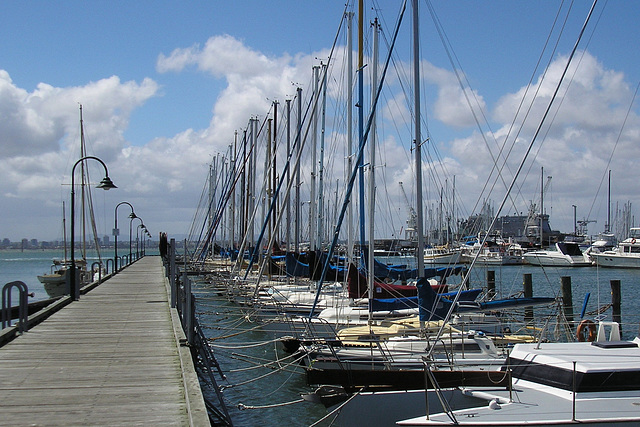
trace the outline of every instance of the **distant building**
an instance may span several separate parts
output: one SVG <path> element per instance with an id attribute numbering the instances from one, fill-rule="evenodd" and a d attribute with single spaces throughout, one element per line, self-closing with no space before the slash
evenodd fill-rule
<path id="1" fill-rule="evenodd" d="M 510 238 L 526 247 L 533 246 L 539 246 L 541 241 L 540 234 L 541 226 L 542 228 L 542 246 L 547 246 L 553 243 L 564 240 L 566 235 L 557 230 L 552 230 L 549 223 L 549 214 L 542 215 L 535 213 L 535 205 L 531 205 L 528 215 L 507 215 L 498 218 L 491 232 L 499 233 L 504 240 Z M 483 209 L 482 213 L 470 216 L 467 220 L 462 221 L 460 225 L 460 236 L 476 236 L 481 232 L 487 232 L 493 218 L 493 209 Z"/>

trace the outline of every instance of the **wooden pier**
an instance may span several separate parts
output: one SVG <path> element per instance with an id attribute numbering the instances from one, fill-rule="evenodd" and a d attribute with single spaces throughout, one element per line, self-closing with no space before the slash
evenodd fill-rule
<path id="1" fill-rule="evenodd" d="M 181 345 L 185 340 L 176 310 L 170 308 L 168 284 L 160 256 L 150 256 L 141 259 L 52 315 L 37 326 L 0 348 L 0 425 L 168 425 L 201 426 L 210 424 L 201 390 L 188 347 Z"/>

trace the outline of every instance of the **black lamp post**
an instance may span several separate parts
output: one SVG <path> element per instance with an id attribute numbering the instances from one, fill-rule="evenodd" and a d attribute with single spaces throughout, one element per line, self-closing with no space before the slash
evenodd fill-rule
<path id="1" fill-rule="evenodd" d="M 147 237 L 150 238 L 151 238 L 151 235 L 147 228 L 145 235 L 144 237 L 143 235 L 143 256 L 147 255 L 146 254 L 146 241 Z"/>
<path id="2" fill-rule="evenodd" d="M 74 252 L 75 242 L 74 222 L 75 210 L 75 181 L 74 177 L 75 173 L 75 169 L 78 164 L 85 160 L 92 159 L 101 163 L 105 171 L 105 176 L 102 180 L 96 187 L 106 190 L 117 188 L 113 183 L 109 177 L 107 166 L 101 159 L 93 156 L 85 156 L 78 160 L 74 165 L 72 169 L 71 198 L 71 255 L 70 278 L 70 295 L 74 301 L 79 300 L 80 293 L 79 291 L 79 287 L 76 281 L 76 269 Z"/>
<path id="3" fill-rule="evenodd" d="M 132 257 L 132 253 L 133 255 L 132 248 L 132 221 L 135 219 L 139 219 L 141 223 L 143 222 L 141 218 L 137 216 L 133 216 L 132 218 L 130 215 L 130 223 L 129 242 L 129 259 L 131 263 Z"/>
<path id="4" fill-rule="evenodd" d="M 142 236 L 142 233 L 139 233 L 140 229 L 141 229 L 146 232 L 146 228 L 145 225 L 141 222 L 142 223 L 138 225 L 136 229 L 136 259 L 140 259 L 140 251 L 139 246 L 140 236 Z"/>
<path id="5" fill-rule="evenodd" d="M 118 266 L 118 257 L 117 253 L 118 245 L 118 237 L 119 233 L 118 224 L 117 210 L 120 205 L 125 204 L 129 205 L 131 209 L 130 218 L 134 218 L 135 214 L 133 206 L 129 202 L 123 201 L 116 205 L 114 215 L 115 219 L 113 233 L 115 241 L 114 254 L 114 266 L 115 272 L 119 271 Z"/>

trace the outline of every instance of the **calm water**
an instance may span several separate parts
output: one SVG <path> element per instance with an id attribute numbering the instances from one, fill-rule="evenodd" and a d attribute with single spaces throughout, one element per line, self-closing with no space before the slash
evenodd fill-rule
<path id="1" fill-rule="evenodd" d="M 217 381 L 225 386 L 224 397 L 235 424 L 239 426 L 260 425 L 279 425 L 300 426 L 311 425 L 327 413 L 321 405 L 299 401 L 302 394 L 312 391 L 305 383 L 304 373 L 274 339 L 250 318 L 251 312 L 227 301 L 225 297 L 218 295 L 213 285 L 205 283 L 194 283 L 194 290 L 196 294 L 198 315 L 226 377 L 225 381 L 216 376 Z M 493 269 L 496 273 L 497 290 L 502 297 L 521 292 L 523 274 L 532 273 L 534 296 L 557 296 L 560 292 L 560 277 L 572 276 L 573 306 L 577 317 L 581 311 L 585 294 L 592 293 L 586 311 L 592 311 L 610 302 L 610 280 L 616 279 L 622 282 L 622 314 L 624 338 L 633 338 L 638 330 L 640 319 L 640 270 L 584 268 L 543 268 L 528 266 L 507 266 Z M 58 251 L 0 251 L 0 285 L 16 280 L 24 281 L 35 294 L 32 300 L 44 299 L 48 297 L 35 275 L 48 272 L 53 258 L 59 258 L 63 255 Z M 477 268 L 472 274 L 472 285 L 485 286 L 486 268 Z M 610 308 L 605 314 L 611 319 Z M 329 420 L 319 425 L 330 425 Z"/>
<path id="2" fill-rule="evenodd" d="M 35 294 L 29 301 L 37 301 L 49 298 L 41 283 L 37 280 L 37 275 L 41 275 L 46 273 L 50 273 L 53 259 L 64 259 L 64 254 L 63 250 L 0 250 L 0 286 L 13 281 L 23 281 L 27 286 L 29 291 Z M 109 258 L 113 258 L 113 249 L 103 249 L 101 252 L 103 259 Z M 95 251 L 87 253 L 89 266 L 98 259 Z M 147 248 L 147 254 L 157 254 L 158 252 L 156 248 Z M 119 248 L 119 255 L 122 255 L 124 249 Z M 80 257 L 77 251 L 75 257 Z"/>
<path id="3" fill-rule="evenodd" d="M 265 408 L 241 410 L 237 407 L 276 405 L 299 400 L 301 395 L 313 390 L 305 384 L 304 372 L 295 366 L 283 351 L 259 325 L 250 321 L 250 310 L 230 303 L 223 297 L 216 294 L 214 286 L 204 283 L 197 283 L 194 288 L 198 298 L 198 312 L 206 334 L 211 339 L 215 354 L 226 374 L 226 382 L 217 377 L 217 381 L 228 386 L 224 391 L 225 399 L 236 425 L 278 425 L 309 426 L 327 414 L 321 405 L 305 402 Z M 575 317 L 579 316 L 586 292 L 591 294 L 586 311 L 592 311 L 610 302 L 610 279 L 622 280 L 622 314 L 624 338 L 632 339 L 638 330 L 640 319 L 640 292 L 637 287 L 640 282 L 640 270 L 600 269 L 594 267 L 561 269 L 526 266 L 507 266 L 495 269 L 498 294 L 506 297 L 522 290 L 523 273 L 532 273 L 534 296 L 557 296 L 560 292 L 560 279 L 563 275 L 572 277 L 573 301 Z M 487 268 L 477 268 L 472 275 L 472 283 L 484 286 Z M 280 371 L 259 365 L 280 359 L 278 366 L 286 368 Z M 611 309 L 605 313 L 611 321 Z M 331 425 L 328 419 L 319 425 Z"/>

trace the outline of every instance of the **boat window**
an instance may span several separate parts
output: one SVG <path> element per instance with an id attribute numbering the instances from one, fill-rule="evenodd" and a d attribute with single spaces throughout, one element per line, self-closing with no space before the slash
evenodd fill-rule
<path id="1" fill-rule="evenodd" d="M 576 372 L 576 392 L 594 392 L 615 391 L 640 390 L 640 369 L 631 371 L 627 370 L 617 370 L 613 367 L 611 370 L 583 373 L 585 372 Z M 502 370 L 506 370 L 506 366 L 510 367 L 513 377 L 570 391 L 573 389 L 573 371 L 570 369 L 566 369 L 550 365 L 520 360 L 510 357 Z"/>

